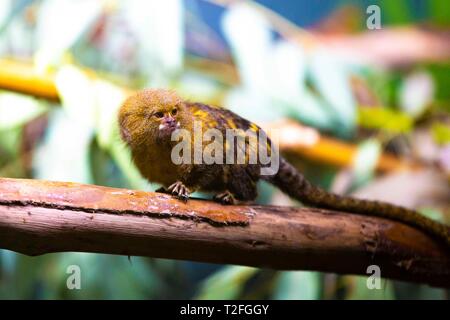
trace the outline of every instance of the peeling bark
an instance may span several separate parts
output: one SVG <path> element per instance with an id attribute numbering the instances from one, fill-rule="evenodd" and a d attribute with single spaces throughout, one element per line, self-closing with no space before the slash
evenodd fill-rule
<path id="1" fill-rule="evenodd" d="M 345 274 L 357 274 L 366 275 L 368 265 L 379 265 L 383 277 L 421 283 L 450 288 L 450 256 L 447 248 L 421 231 L 400 223 L 379 218 L 319 209 L 266 206 L 223 206 L 206 200 L 191 200 L 185 203 L 164 194 L 77 184 L 30 180 L 0 179 L 0 247 L 29 255 L 40 255 L 45 253 L 74 251 L 143 256 L 251 266 L 284 270 L 312 270 Z"/>

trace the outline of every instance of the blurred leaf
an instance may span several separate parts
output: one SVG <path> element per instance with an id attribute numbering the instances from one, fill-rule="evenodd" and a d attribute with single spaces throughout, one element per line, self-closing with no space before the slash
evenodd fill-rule
<path id="1" fill-rule="evenodd" d="M 278 283 L 274 291 L 273 296 L 274 299 L 287 300 L 314 300 L 320 298 L 320 292 L 321 288 L 320 283 L 320 274 L 317 272 L 296 271 L 292 272 L 280 272 Z"/>
<path id="2" fill-rule="evenodd" d="M 283 40 L 273 41 L 272 33 L 269 23 L 261 14 L 245 4 L 241 3 L 232 6 L 226 13 L 222 21 L 222 27 L 232 50 L 233 57 L 238 67 L 242 87 L 231 90 L 226 100 L 226 104 L 234 111 L 255 122 L 275 120 L 285 116 L 290 116 L 301 120 L 317 127 L 330 129 L 334 124 L 324 104 L 306 89 L 305 83 L 306 61 L 304 52 L 297 46 Z M 352 108 L 347 104 L 345 108 Z"/>
<path id="3" fill-rule="evenodd" d="M 8 25 L 14 16 L 12 7 L 13 8 L 12 4 L 15 2 L 11 0 L 5 0 L 0 2 L 0 34 L 2 34 L 7 25 Z M 16 5 L 20 2 L 25 2 L 23 1 L 15 1 Z"/>
<path id="4" fill-rule="evenodd" d="M 119 143 L 114 143 L 109 150 L 111 155 L 120 169 L 129 182 L 132 189 L 143 190 L 150 190 L 149 185 L 139 172 L 132 160 L 131 153 L 127 147 L 123 144 Z"/>
<path id="5" fill-rule="evenodd" d="M 91 129 L 95 128 L 95 122 L 97 111 L 97 94 L 93 80 L 89 79 L 87 75 L 75 66 L 69 65 L 63 65 L 58 71 L 55 78 L 55 83 L 62 101 L 62 105 L 68 116 L 81 125 Z"/>
<path id="6" fill-rule="evenodd" d="M 114 161 L 110 155 L 106 150 L 99 147 L 98 145 L 94 140 L 89 151 L 90 159 L 90 166 L 91 172 L 93 179 L 93 183 L 97 185 L 107 186 L 121 188 L 131 188 L 130 184 Z"/>
<path id="7" fill-rule="evenodd" d="M 271 94 L 277 107 L 279 114 L 285 110 L 286 115 L 310 125 L 320 128 L 329 129 L 334 127 L 333 118 L 324 106 L 326 103 L 310 92 L 306 85 L 307 58 L 303 50 L 298 46 L 283 40 L 278 40 L 274 46 L 272 55 L 273 57 L 266 63 L 272 66 L 271 75 L 269 78 L 271 81 L 270 86 Z"/>
<path id="8" fill-rule="evenodd" d="M 438 123 L 433 123 L 431 130 L 432 130 L 432 134 L 434 139 L 438 144 L 443 145 L 450 143 L 450 128 L 448 124 Z"/>
<path id="9" fill-rule="evenodd" d="M 199 101 L 217 101 L 217 98 L 223 96 L 225 89 L 220 86 L 216 81 L 206 75 L 199 72 L 185 71 L 183 75 L 179 79 L 176 90 L 180 93 L 180 95 L 185 97 L 188 99 L 195 99 Z"/>
<path id="10" fill-rule="evenodd" d="M 20 148 L 20 144 L 22 131 L 20 127 L 16 127 L 18 128 L 14 128 L 6 130 L 0 130 L 0 146 L 3 153 L 7 153 L 6 155 L 4 154 L 0 160 L 3 160 L 8 157 L 15 157 L 19 154 Z"/>
<path id="11" fill-rule="evenodd" d="M 38 47 L 35 57 L 36 68 L 40 72 L 44 72 L 52 63 L 58 63 L 64 52 L 72 46 L 82 34 L 100 14 L 102 6 L 102 1 L 80 0 L 44 0 L 41 5 L 38 13 L 36 30 Z"/>
<path id="12" fill-rule="evenodd" d="M 33 162 L 33 167 L 36 179 L 42 179 L 60 181 L 67 181 L 85 183 L 91 183 L 89 164 L 89 146 L 93 137 L 93 133 L 92 128 L 84 125 L 71 117 L 63 110 L 56 110 L 50 114 L 46 135 L 43 142 L 37 149 Z"/>
<path id="13" fill-rule="evenodd" d="M 132 188 L 144 190 L 147 189 L 147 184 L 133 164 L 129 150 L 125 146 L 121 141 L 118 129 L 117 116 L 118 110 L 126 95 L 123 90 L 115 86 L 105 82 L 89 78 L 83 71 L 71 65 L 67 65 L 60 68 L 56 77 L 56 83 L 63 102 L 63 106 L 67 113 L 67 117 L 75 121 L 80 137 L 79 142 L 74 144 L 85 149 L 76 151 L 76 153 L 83 157 L 87 156 L 90 143 L 90 138 L 96 131 L 97 135 L 97 141 L 102 148 L 107 149 L 128 180 Z M 82 175 L 86 178 L 89 176 L 84 174 Z M 67 131 L 66 135 L 71 134 Z"/>
<path id="14" fill-rule="evenodd" d="M 400 98 L 400 105 L 402 108 L 402 110 L 414 118 L 416 118 L 422 114 L 425 110 L 428 105 L 433 101 L 435 89 L 433 79 L 428 72 L 415 72 L 407 76 L 404 80 L 399 92 Z"/>
<path id="15" fill-rule="evenodd" d="M 376 107 L 381 105 L 378 92 L 376 91 L 380 91 L 379 88 L 376 88 L 377 83 L 371 79 L 370 84 L 367 78 L 361 76 L 356 74 L 352 74 L 350 79 L 350 83 L 357 105 L 362 106 L 360 105 L 371 107 Z M 380 82 L 381 76 L 376 79 Z"/>
<path id="16" fill-rule="evenodd" d="M 24 178 L 29 178 L 24 167 L 23 161 L 20 157 L 16 157 L 9 160 L 4 163 L 0 159 L 0 177 L 17 178 L 17 179 Z"/>
<path id="17" fill-rule="evenodd" d="M 448 300 L 448 291 L 444 289 L 437 288 L 431 287 L 427 285 L 419 285 L 415 283 L 412 283 L 396 281 L 394 283 L 396 299 L 403 300 Z"/>
<path id="18" fill-rule="evenodd" d="M 349 75 L 346 70 L 342 67 L 342 63 L 332 57 L 332 55 L 321 50 L 317 50 L 311 53 L 310 60 L 310 75 L 313 83 L 329 107 L 333 117 L 338 120 L 338 128 L 343 134 L 348 134 L 354 129 L 356 118 L 356 104 L 352 92 Z"/>
<path id="19" fill-rule="evenodd" d="M 17 254 L 14 252 L 8 250 L 0 249 L 0 259 L 1 263 L 0 264 L 2 273 L 11 274 L 13 273 L 16 267 L 17 258 Z"/>
<path id="20" fill-rule="evenodd" d="M 407 0 L 394 0 L 396 1 L 388 0 L 381 0 L 380 5 L 382 9 L 382 12 L 385 17 L 385 21 L 390 24 L 405 24 L 410 23 L 413 19 L 408 4 Z"/>
<path id="21" fill-rule="evenodd" d="M 448 1 L 436 0 L 428 0 L 427 2 L 429 6 L 430 14 L 431 12 L 432 21 L 439 25 L 443 26 L 447 26 L 450 25 L 450 2 Z"/>
<path id="22" fill-rule="evenodd" d="M 381 279 L 381 289 L 369 289 L 367 285 L 368 277 L 356 276 L 344 276 L 342 281 L 346 282 L 351 289 L 348 293 L 345 298 L 351 300 L 390 300 L 395 299 L 395 295 L 393 285 L 391 281 L 385 279 Z M 382 275 L 382 269 L 381 272 Z"/>
<path id="23" fill-rule="evenodd" d="M 0 35 L 4 32 L 12 20 L 19 14 L 23 12 L 25 8 L 33 2 L 33 0 L 17 0 L 13 1 L 9 0 L 2 0 L 0 3 Z"/>
<path id="24" fill-rule="evenodd" d="M 195 299 L 236 299 L 242 291 L 246 283 L 258 270 L 257 268 L 244 267 L 240 266 L 226 266 L 206 279 L 201 286 L 200 291 Z"/>
<path id="25" fill-rule="evenodd" d="M 265 121 L 276 120 L 281 118 L 283 114 L 283 111 L 287 109 L 287 106 L 282 104 L 278 104 L 271 100 L 266 96 L 254 91 L 249 91 L 242 87 L 238 87 L 230 90 L 224 101 L 224 105 L 229 109 L 235 112 L 241 116 L 255 123 L 260 123 Z"/>
<path id="26" fill-rule="evenodd" d="M 292 100 L 298 100 L 306 89 L 305 81 L 307 64 L 306 66 L 306 56 L 301 47 L 283 40 L 278 40 L 274 45 L 271 53 L 272 57 L 267 63 L 272 62 L 270 65 L 272 69 L 270 72 L 271 76 L 268 77 L 271 81 L 270 89 L 273 95 L 279 99 L 283 99 L 287 103 L 292 103 Z"/>
<path id="27" fill-rule="evenodd" d="M 251 92 L 270 92 L 269 65 L 272 42 L 272 36 L 269 23 L 264 17 L 251 7 L 244 3 L 237 3 L 229 8 L 223 15 L 222 24 L 222 28 L 230 46 L 234 60 L 238 68 L 241 81 L 244 87 Z"/>
<path id="28" fill-rule="evenodd" d="M 445 224 L 446 223 L 445 218 L 445 214 L 440 210 L 438 210 L 434 208 L 430 208 L 424 207 L 425 208 L 420 208 L 419 212 L 423 215 L 429 218 L 434 220 L 439 221 Z"/>
<path id="29" fill-rule="evenodd" d="M 378 162 L 379 157 L 381 153 L 381 146 L 379 142 L 375 139 L 371 139 L 359 144 L 356 155 L 353 161 L 354 181 L 354 186 L 358 187 L 367 182 L 373 177 L 376 166 Z"/>
<path id="30" fill-rule="evenodd" d="M 180 0 L 168 0 L 163 2 L 134 0 L 126 2 L 125 10 L 127 19 L 132 29 L 137 36 L 140 47 L 139 53 L 142 70 L 145 70 L 149 77 L 151 86 L 166 86 L 169 82 L 168 76 L 178 71 L 182 66 L 183 61 L 184 31 L 183 2 Z"/>
<path id="31" fill-rule="evenodd" d="M 368 79 L 368 83 L 370 86 L 379 97 L 381 102 L 377 104 L 359 104 L 359 106 L 368 107 L 372 107 L 389 106 L 396 107 L 399 101 L 400 101 L 399 94 L 404 80 L 403 75 L 397 72 L 393 72 L 388 70 L 366 70 Z"/>
<path id="32" fill-rule="evenodd" d="M 9 129 L 20 126 L 35 118 L 47 110 L 46 109 L 42 102 L 32 97 L 27 96 L 13 93 L 0 93 L 0 130 Z"/>
<path id="33" fill-rule="evenodd" d="M 439 172 L 434 170 L 421 170 L 417 171 L 408 171 L 393 173 L 378 179 L 372 182 L 368 185 L 356 191 L 353 195 L 359 198 L 378 200 L 383 201 L 413 209 L 418 207 L 448 204 L 448 199 L 450 199 L 450 191 L 446 177 Z"/>
<path id="34" fill-rule="evenodd" d="M 381 107 L 377 108 L 360 107 L 358 110 L 358 124 L 363 127 L 371 129 L 381 129 L 389 132 L 396 133 L 405 133 L 411 131 L 413 125 L 413 121 L 411 117 L 404 113 Z"/>
<path id="35" fill-rule="evenodd" d="M 329 111 L 328 113 L 325 107 L 324 109 L 325 102 L 308 90 L 305 90 L 302 94 L 302 96 L 295 100 L 291 100 L 288 106 L 289 107 L 287 115 L 304 123 L 308 125 L 314 126 L 314 127 L 336 132 L 336 131 L 340 131 L 340 127 L 336 126 L 335 120 Z"/>
<path id="36" fill-rule="evenodd" d="M 273 107 L 272 101 L 270 96 L 271 88 L 271 78 L 268 76 L 271 71 L 269 64 L 272 41 L 272 37 L 269 24 L 264 17 L 246 4 L 240 3 L 232 6 L 224 13 L 222 21 L 222 28 L 226 38 L 230 46 L 234 61 L 237 65 L 242 86 L 231 89 L 225 101 L 227 107 L 252 121 L 258 122 L 281 117 L 283 113 L 283 109 Z"/>
<path id="37" fill-rule="evenodd" d="M 442 106 L 445 110 L 445 111 L 450 112 L 450 90 L 448 90 L 450 83 L 450 64 L 435 64 L 427 66 L 427 69 L 431 74 L 434 80 L 435 87 L 436 87 L 435 93 L 435 97 L 438 106 Z M 438 102 L 447 102 L 442 104 Z"/>
<path id="38" fill-rule="evenodd" d="M 51 286 L 58 289 L 64 298 L 89 299 L 137 299 L 150 298 L 156 294 L 160 284 L 159 280 L 145 262 L 144 258 L 136 257 L 132 257 L 131 263 L 126 256 L 103 255 L 87 253 L 65 253 L 58 256 L 57 264 L 48 273 Z M 81 290 L 67 290 L 66 284 L 67 276 L 67 268 L 71 265 L 75 265 L 80 267 L 81 275 Z"/>
<path id="39" fill-rule="evenodd" d="M 92 182 L 89 165 L 89 148 L 94 134 L 96 110 L 96 93 L 91 80 L 82 72 L 73 66 L 68 65 L 62 67 L 56 75 L 55 80 L 62 102 L 63 109 L 54 111 L 50 116 L 48 129 L 43 144 L 38 148 L 36 156 L 33 160 L 33 166 L 37 178 L 44 179 L 88 183 Z M 66 166 L 70 162 L 70 171 Z"/>
<path id="40" fill-rule="evenodd" d="M 95 83 L 94 89 L 96 93 L 97 111 L 96 119 L 97 137 L 99 145 L 104 148 L 108 148 L 119 142 L 115 133 L 118 128 L 118 112 L 121 105 L 125 98 L 126 98 L 125 93 L 122 89 L 104 81 L 99 81 Z"/>
<path id="41" fill-rule="evenodd" d="M 5 250 L 14 261 L 14 268 L 0 283 L 0 295 L 9 299 L 44 299 L 49 297 L 48 291 L 46 289 L 46 283 L 48 279 L 44 276 L 44 267 L 50 265 L 54 258 L 50 255 L 35 257 L 31 257 Z"/>

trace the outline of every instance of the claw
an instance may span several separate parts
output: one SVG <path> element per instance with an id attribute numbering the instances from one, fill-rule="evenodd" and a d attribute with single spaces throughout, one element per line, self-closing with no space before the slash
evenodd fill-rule
<path id="1" fill-rule="evenodd" d="M 189 195 L 183 194 L 184 195 L 179 195 L 178 198 L 184 202 L 187 203 L 188 199 L 189 199 Z"/>
<path id="2" fill-rule="evenodd" d="M 232 205 L 237 203 L 237 202 L 232 193 L 228 191 L 225 191 L 225 192 L 215 195 L 213 199 L 218 202 L 225 205 Z"/>
<path id="3" fill-rule="evenodd" d="M 172 190 L 172 194 L 174 195 L 178 195 L 179 194 L 179 190 L 180 188 L 179 184 L 175 184 L 175 185 Z"/>
<path id="4" fill-rule="evenodd" d="M 189 190 L 182 182 L 178 181 L 176 182 L 170 186 L 169 186 L 168 190 L 172 195 L 185 202 L 187 202 L 187 201 L 189 198 L 190 191 Z"/>

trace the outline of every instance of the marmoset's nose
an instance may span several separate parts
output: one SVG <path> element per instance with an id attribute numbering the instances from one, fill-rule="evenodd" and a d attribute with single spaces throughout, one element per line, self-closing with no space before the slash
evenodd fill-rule
<path id="1" fill-rule="evenodd" d="M 166 117 L 164 120 L 165 123 L 169 126 L 175 126 L 176 124 L 176 120 L 172 117 L 168 116 L 170 117 Z"/>

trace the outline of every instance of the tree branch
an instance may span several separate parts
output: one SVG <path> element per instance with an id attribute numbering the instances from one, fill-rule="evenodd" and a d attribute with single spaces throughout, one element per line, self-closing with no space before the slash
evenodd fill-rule
<path id="1" fill-rule="evenodd" d="M 295 269 L 366 275 L 367 266 L 379 265 L 383 277 L 430 284 L 436 286 L 450 288 L 450 257 L 447 249 L 420 231 L 403 224 L 379 218 L 315 209 L 266 206 L 224 206 L 204 200 L 194 200 L 184 203 L 164 194 L 118 189 L 89 185 L 32 180 L 0 179 L 0 247 L 29 255 L 39 255 L 52 252 L 76 251 L 126 255 L 133 255 L 228 264 L 235 264 L 278 269 Z"/>

